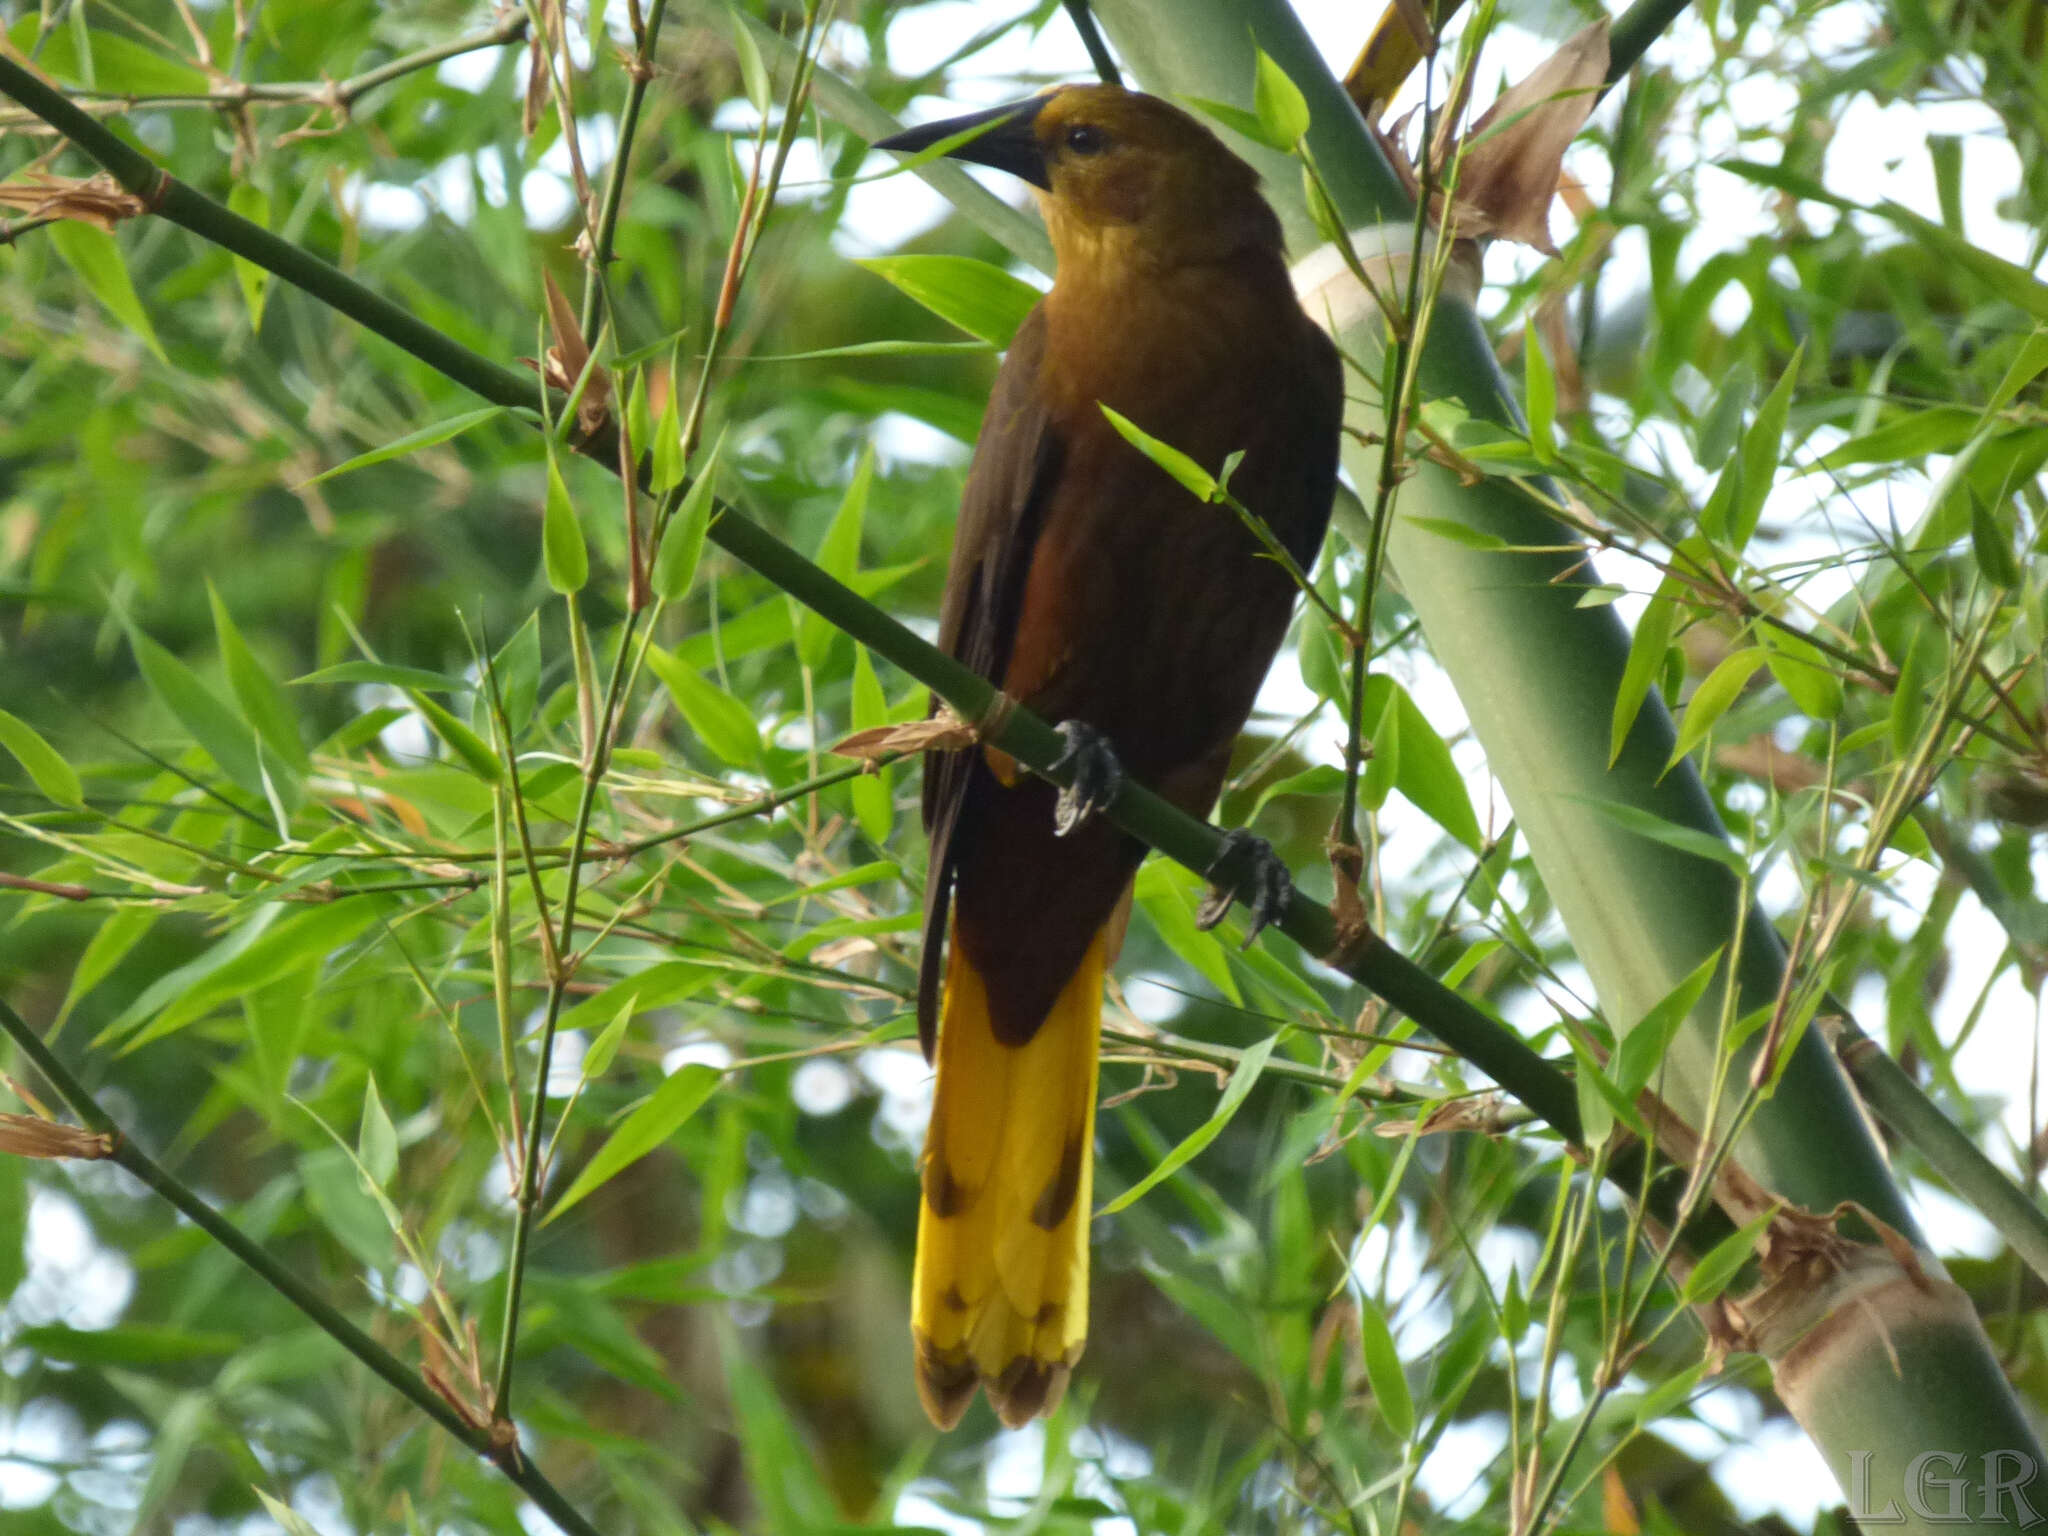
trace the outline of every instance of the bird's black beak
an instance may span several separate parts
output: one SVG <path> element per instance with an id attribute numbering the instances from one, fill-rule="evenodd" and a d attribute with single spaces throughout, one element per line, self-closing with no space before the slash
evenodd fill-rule
<path id="1" fill-rule="evenodd" d="M 1034 132 L 1035 119 L 1049 98 L 1044 96 L 927 124 L 876 141 L 874 147 L 908 153 L 926 150 L 958 137 L 962 140 L 941 152 L 948 157 L 985 165 L 1014 175 L 1043 190 L 1051 190 L 1047 164 Z"/>

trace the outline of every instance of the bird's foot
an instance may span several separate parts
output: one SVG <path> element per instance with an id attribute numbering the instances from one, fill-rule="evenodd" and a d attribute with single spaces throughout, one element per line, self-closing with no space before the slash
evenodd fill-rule
<path id="1" fill-rule="evenodd" d="M 1106 807 L 1120 790 L 1126 776 L 1105 735 L 1083 721 L 1068 719 L 1054 728 L 1067 744 L 1052 767 L 1071 769 L 1071 782 L 1060 790 L 1055 808 L 1054 823 L 1056 835 L 1068 835 Z"/>
<path id="2" fill-rule="evenodd" d="M 1269 842 L 1240 828 L 1225 832 L 1222 847 L 1206 873 L 1215 882 L 1196 914 L 1196 925 L 1205 931 L 1219 924 L 1235 900 L 1243 900 L 1251 916 L 1251 924 L 1243 945 L 1247 950 L 1264 928 L 1284 919 L 1292 900 L 1294 889 L 1290 873 Z M 1218 872 L 1234 861 L 1242 873 L 1228 884 L 1217 880 Z"/>

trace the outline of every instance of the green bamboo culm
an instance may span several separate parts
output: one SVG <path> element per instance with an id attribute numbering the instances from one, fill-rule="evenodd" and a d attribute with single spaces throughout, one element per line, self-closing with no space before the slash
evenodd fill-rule
<path id="1" fill-rule="evenodd" d="M 1578 591 L 1593 580 L 1571 536 L 1525 492 L 1498 478 L 1471 485 L 1425 461 L 1405 484 L 1387 552 L 1436 659 L 1449 675 L 1609 1019 L 1624 1032 L 1716 951 L 1737 954 L 1737 1011 L 1769 1007 L 1784 977 L 1784 948 L 1731 869 L 1625 830 L 1598 806 L 1605 801 L 1726 840 L 1704 785 L 1688 760 L 1666 771 L 1676 734 L 1654 688 L 1611 767 L 1610 731 L 1630 638 L 1611 606 L 1577 607 Z M 1849 1259 L 1831 1281 L 1792 1298 L 1757 1344 L 1773 1365 L 1781 1391 L 1849 1494 L 1896 1515 L 1900 1532 L 1953 1528 L 1948 1496 L 1923 1496 L 1928 1467 L 1950 1478 L 1974 1529 L 2021 1529 L 2030 1510 L 1999 1487 L 2036 1490 L 2044 1456 L 1970 1306 L 1929 1257 L 1903 1264 L 1878 1243 L 1842 1243 Z M 1413 223 L 1414 205 L 1284 0 L 1098 0 L 1094 8 L 1127 70 L 1148 91 L 1251 107 L 1258 49 L 1276 61 L 1308 99 L 1307 145 L 1346 227 Z M 1819 1033 L 1807 1031 L 1733 1150 L 1740 1167 L 1770 1190 L 1813 1212 L 1852 1202 L 1916 1247 L 1918 1231 L 1842 1076 Z M 1420 361 L 1421 398 L 1455 398 L 1473 415 L 1524 430 L 1475 310 L 1449 293 L 1439 298 Z M 1743 1083 L 1743 1062 L 1717 1076 L 1718 986 L 1676 1037 L 1664 1063 L 1663 1094 L 1694 1127 L 1702 1124 L 1717 1082 Z M 1297 257 L 1321 244 L 1295 159 L 1239 138 L 1232 145 L 1259 168 Z M 1354 390 L 1346 466 L 1360 486 L 1377 479 L 1385 422 Z M 1353 356 L 1377 357 L 1383 328 L 1376 317 L 1339 338 Z M 1468 544 L 1416 525 L 1409 515 L 1456 524 L 1482 536 Z"/>

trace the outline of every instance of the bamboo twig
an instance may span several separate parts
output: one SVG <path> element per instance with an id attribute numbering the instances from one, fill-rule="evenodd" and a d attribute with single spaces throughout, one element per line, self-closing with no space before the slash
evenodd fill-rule
<path id="1" fill-rule="evenodd" d="M 597 1529 L 521 1452 L 511 1423 L 475 1423 L 399 1359 L 144 1152 L 121 1129 L 20 1015 L 0 998 L 0 1028 L 31 1061 L 83 1124 L 113 1141 L 110 1159 L 165 1199 L 411 1403 L 477 1455 L 486 1458 L 564 1530 L 575 1536 L 599 1536 Z"/>

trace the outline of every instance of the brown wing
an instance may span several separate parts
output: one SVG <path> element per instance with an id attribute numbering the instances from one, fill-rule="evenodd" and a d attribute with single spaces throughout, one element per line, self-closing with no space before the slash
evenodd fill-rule
<path id="1" fill-rule="evenodd" d="M 1007 664 L 1021 597 L 1049 488 L 1055 483 L 1064 451 L 1051 425 L 1039 385 L 1046 343 L 1043 309 L 1034 309 L 1019 329 L 1000 369 L 977 441 L 964 493 L 940 616 L 937 646 L 986 678 L 1000 682 Z M 977 748 L 928 756 L 923 786 L 923 818 L 929 839 L 929 864 L 925 897 L 917 1010 L 920 1042 L 928 1060 L 934 1051 L 943 974 L 942 958 L 953 878 L 952 836 L 980 755 Z"/>

